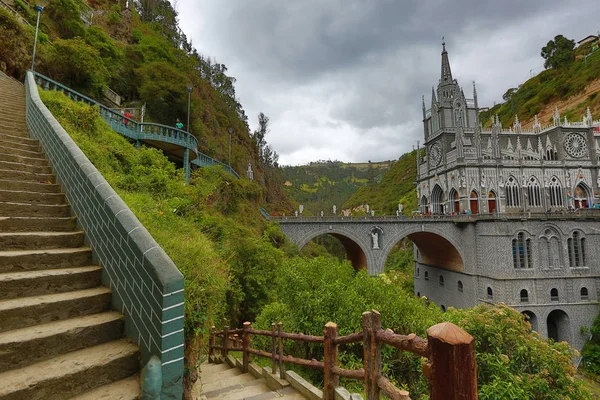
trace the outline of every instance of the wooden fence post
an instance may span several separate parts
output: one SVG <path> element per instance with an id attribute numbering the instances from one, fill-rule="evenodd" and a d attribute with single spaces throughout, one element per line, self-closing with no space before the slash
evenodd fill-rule
<path id="1" fill-rule="evenodd" d="M 276 362 L 276 357 L 277 353 L 276 346 L 277 341 L 276 332 L 276 324 L 272 322 L 271 326 L 272 340 L 272 346 L 271 350 L 272 354 L 272 374 L 275 374 L 277 369 Z"/>
<path id="2" fill-rule="evenodd" d="M 251 322 L 244 322 L 243 327 L 242 345 L 243 355 L 242 372 L 247 374 L 248 370 L 248 366 L 250 362 L 250 354 L 248 350 L 250 346 L 250 336 Z"/>
<path id="3" fill-rule="evenodd" d="M 474 338 L 462 329 L 451 323 L 445 322 L 430 327 L 427 331 L 430 363 L 428 377 L 430 381 L 430 400 L 477 400 L 477 377 L 475 353 Z"/>
<path id="4" fill-rule="evenodd" d="M 278 341 L 279 349 L 279 363 L 280 377 L 281 379 L 285 379 L 285 370 L 283 360 L 283 356 L 284 352 L 283 347 L 283 341 L 282 332 L 283 334 L 282 322 L 278 322 L 278 337 L 279 343 Z"/>
<path id="5" fill-rule="evenodd" d="M 214 350 L 213 346 L 215 346 L 215 332 L 216 330 L 214 325 L 210 327 L 209 346 L 209 355 L 208 359 L 209 363 L 214 362 Z"/>
<path id="6" fill-rule="evenodd" d="M 338 335 L 338 328 L 336 324 L 332 322 L 328 322 L 325 326 L 324 333 L 324 377 L 323 400 L 334 400 L 335 396 L 335 390 L 339 385 L 339 376 L 333 373 L 333 369 L 338 366 L 338 349 L 337 344 L 334 343 Z"/>
<path id="7" fill-rule="evenodd" d="M 381 317 L 378 311 L 374 311 L 362 313 L 363 336 L 364 354 L 365 384 L 365 390 L 366 400 L 379 400 L 380 396 L 380 389 L 378 385 L 378 380 L 381 375 L 381 346 L 378 342 L 376 336 L 377 331 L 381 329 Z"/>
<path id="8" fill-rule="evenodd" d="M 224 363 L 226 358 L 228 354 L 229 330 L 229 327 L 224 325 L 223 329 L 222 352 L 222 356 Z"/>

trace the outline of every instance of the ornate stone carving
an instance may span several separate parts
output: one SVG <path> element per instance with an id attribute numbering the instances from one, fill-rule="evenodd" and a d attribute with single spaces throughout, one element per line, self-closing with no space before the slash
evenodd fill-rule
<path id="1" fill-rule="evenodd" d="M 585 138 L 582 134 L 578 133 L 569 133 L 564 140 L 564 147 L 567 153 L 571 156 L 575 158 L 580 158 L 586 155 L 587 149 L 587 142 Z"/>

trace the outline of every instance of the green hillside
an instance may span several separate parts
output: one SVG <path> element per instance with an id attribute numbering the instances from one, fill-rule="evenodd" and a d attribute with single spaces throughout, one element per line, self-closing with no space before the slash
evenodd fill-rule
<path id="1" fill-rule="evenodd" d="M 370 187 L 380 182 L 387 171 L 394 165 L 394 161 L 358 163 L 345 163 L 338 161 L 318 161 L 302 166 L 286 166 L 282 168 L 285 181 L 285 192 L 299 204 L 304 205 L 305 215 L 318 215 L 322 210 L 327 214 L 331 214 L 333 205 L 337 206 L 339 211 L 342 204 L 347 201 L 357 189 L 364 187 Z"/>
<path id="2" fill-rule="evenodd" d="M 414 183 L 416 179 L 416 157 L 417 151 L 415 150 L 401 156 L 397 162 L 395 162 L 383 177 L 380 182 L 373 185 L 360 187 L 343 205 L 343 209 L 352 209 L 353 214 L 363 212 L 363 206 L 368 204 L 375 211 L 377 215 L 394 215 L 397 209 L 399 203 L 403 204 L 403 214 L 409 215 L 411 210 L 415 210 L 417 206 L 416 189 Z"/>
<path id="3" fill-rule="evenodd" d="M 512 126 L 517 115 L 524 126 L 530 126 L 536 114 L 539 114 L 540 124 L 545 125 L 552 122 L 552 116 L 555 106 L 559 108 L 562 117 L 566 116 L 569 121 L 580 121 L 588 106 L 596 120 L 600 114 L 600 97 L 596 94 L 600 89 L 600 50 L 591 51 L 598 43 L 594 42 L 576 49 L 571 54 L 571 59 L 558 66 L 548 68 L 516 88 L 509 88 L 504 96 L 505 102 L 498 104 L 486 111 L 481 113 L 481 120 L 486 128 L 491 126 L 491 117 L 498 114 L 500 120 L 504 126 Z"/>

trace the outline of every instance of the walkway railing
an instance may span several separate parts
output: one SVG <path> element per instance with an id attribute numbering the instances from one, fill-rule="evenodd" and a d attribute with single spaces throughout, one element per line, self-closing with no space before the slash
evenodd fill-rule
<path id="1" fill-rule="evenodd" d="M 385 221 L 404 222 L 408 223 L 427 220 L 436 221 L 471 222 L 491 220 L 516 220 L 533 219 L 537 220 L 558 219 L 600 219 L 600 209 L 591 209 L 581 209 L 574 211 L 550 212 L 546 213 L 542 212 L 497 213 L 485 214 L 466 214 L 444 215 L 431 215 L 399 216 L 392 215 L 386 216 L 300 216 L 271 216 L 270 219 L 277 222 L 282 223 L 315 222 L 346 221 L 364 222 L 365 221 Z"/>
<path id="2" fill-rule="evenodd" d="M 366 400 L 375 400 L 380 398 L 381 392 L 393 399 L 410 400 L 409 393 L 396 387 L 382 374 L 381 348 L 383 344 L 427 358 L 428 362 L 423 367 L 423 372 L 429 381 L 430 400 L 464 400 L 477 399 L 477 380 L 474 338 L 462 329 L 450 323 L 442 323 L 429 328 L 427 332 L 427 341 L 413 334 L 407 335 L 397 334 L 390 330 L 383 330 L 381 326 L 381 315 L 376 311 L 362 313 L 362 332 L 339 337 L 336 323 L 328 322 L 324 329 L 324 336 L 314 336 L 284 332 L 282 323 L 272 324 L 270 331 L 253 329 L 250 322 L 244 323 L 243 328 L 231 330 L 226 326 L 218 332 L 212 326 L 209 341 L 209 361 L 215 361 L 215 349 L 225 358 L 230 350 L 243 352 L 242 372 L 247 373 L 251 355 L 271 359 L 271 373 L 276 374 L 278 369 L 280 378 L 285 379 L 285 363 L 298 365 L 324 371 L 323 400 L 333 400 L 341 377 L 364 381 Z M 358 370 L 341 369 L 338 362 L 338 345 L 362 342 L 364 350 L 364 367 Z M 284 354 L 284 340 L 322 344 L 324 348 L 324 361 L 308 360 Z M 271 352 L 251 348 L 252 335 L 258 336 L 271 337 Z M 221 344 L 216 344 L 219 337 Z"/>
<path id="3" fill-rule="evenodd" d="M 183 161 L 186 179 L 189 183 L 190 171 L 190 162 L 200 167 L 220 165 L 228 172 L 239 178 L 239 174 L 228 165 L 214 159 L 198 151 L 198 139 L 189 132 L 169 126 L 155 123 L 142 123 L 127 117 L 94 100 L 63 85 L 39 73 L 33 71 L 37 85 L 46 90 L 61 91 L 74 101 L 80 101 L 92 106 L 97 106 L 101 117 L 105 120 L 114 131 L 136 142 L 137 147 L 141 142 L 155 141 L 172 144 L 179 146 L 184 149 Z"/>

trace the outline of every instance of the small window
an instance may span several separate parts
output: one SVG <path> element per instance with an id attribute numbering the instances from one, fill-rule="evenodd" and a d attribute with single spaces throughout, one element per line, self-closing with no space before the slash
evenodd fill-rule
<path id="1" fill-rule="evenodd" d="M 440 286 L 444 286 L 444 277 L 442 276 L 439 277 L 439 282 Z"/>
<path id="2" fill-rule="evenodd" d="M 552 288 L 554 289 L 551 289 L 551 301 L 559 301 L 559 297 L 558 290 L 556 288 Z"/>
<path id="3" fill-rule="evenodd" d="M 487 290 L 487 297 L 488 299 L 493 300 L 493 291 L 491 287 L 488 287 Z"/>
<path id="4" fill-rule="evenodd" d="M 440 307 L 443 312 L 446 312 L 446 307 L 443 305 L 440 306 Z"/>
<path id="5" fill-rule="evenodd" d="M 520 291 L 520 301 L 523 302 L 528 302 L 528 291 L 524 289 Z"/>
<path id="6" fill-rule="evenodd" d="M 417 292 L 417 297 L 419 297 L 420 299 L 421 295 L 420 297 L 420 292 Z"/>
<path id="7" fill-rule="evenodd" d="M 459 280 L 457 284 L 458 288 L 459 293 L 460 292 L 463 292 L 463 285 L 462 281 Z"/>
<path id="8" fill-rule="evenodd" d="M 582 287 L 580 291 L 581 299 L 582 300 L 587 300 L 589 299 L 588 290 L 586 287 Z"/>
<path id="9" fill-rule="evenodd" d="M 425 273 L 425 280 L 428 281 L 429 280 L 429 276 L 427 270 Z"/>
<path id="10" fill-rule="evenodd" d="M 420 269 L 418 267 L 417 270 L 416 276 L 419 277 L 420 273 Z"/>

